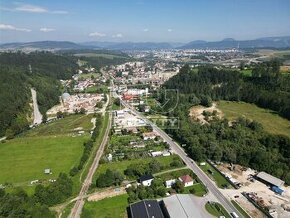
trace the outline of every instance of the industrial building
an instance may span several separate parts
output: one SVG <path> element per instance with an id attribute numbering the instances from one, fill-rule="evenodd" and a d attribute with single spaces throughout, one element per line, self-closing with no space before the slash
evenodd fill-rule
<path id="1" fill-rule="evenodd" d="M 169 197 L 163 198 L 163 200 L 161 203 L 161 207 L 164 212 L 165 217 L 172 218 L 177 218 L 175 217 L 182 218 L 205 218 L 209 217 L 209 214 L 203 212 L 199 207 L 200 206 L 196 204 L 193 199 L 193 196 L 188 194 L 177 194 Z"/>
<path id="2" fill-rule="evenodd" d="M 258 179 L 264 183 L 268 184 L 269 185 L 280 187 L 284 185 L 285 182 L 284 181 L 269 174 L 264 172 L 261 172 L 257 174 L 256 177 Z"/>

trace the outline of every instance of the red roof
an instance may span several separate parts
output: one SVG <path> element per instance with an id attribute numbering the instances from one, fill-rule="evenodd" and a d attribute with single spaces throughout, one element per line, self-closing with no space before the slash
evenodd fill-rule
<path id="1" fill-rule="evenodd" d="M 194 181 L 193 180 L 189 175 L 186 175 L 179 177 L 180 181 L 181 179 L 183 183 L 186 183 Z"/>

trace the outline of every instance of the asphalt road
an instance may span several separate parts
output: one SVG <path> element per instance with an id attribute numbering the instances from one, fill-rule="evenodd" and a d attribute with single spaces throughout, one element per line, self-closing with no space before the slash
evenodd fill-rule
<path id="1" fill-rule="evenodd" d="M 79 199 L 76 201 L 74 206 L 69 217 L 72 218 L 79 218 L 82 211 L 82 209 L 84 205 L 84 199 L 87 195 L 87 192 L 92 182 L 92 180 L 94 173 L 96 170 L 99 164 L 99 161 L 102 155 L 108 140 L 108 136 L 110 132 L 112 120 L 112 115 L 110 112 L 109 116 L 109 120 L 107 128 L 101 144 L 98 150 L 91 166 L 87 175 L 87 176 L 82 185 L 82 187 L 77 198 Z"/>
<path id="2" fill-rule="evenodd" d="M 141 118 L 148 124 L 152 126 L 155 131 L 169 144 L 171 148 L 176 154 L 180 156 L 180 157 L 189 168 L 194 172 L 207 188 L 209 192 L 210 191 L 229 213 L 235 212 L 239 217 L 243 217 L 230 201 L 230 200 L 225 197 L 216 186 L 214 182 L 203 172 L 193 160 L 189 158 L 182 148 L 174 141 L 161 129 L 149 120 L 142 114 L 137 111 L 128 104 L 125 102 L 120 98 L 121 103 L 127 108 L 131 110 L 132 113 Z"/>
<path id="3" fill-rule="evenodd" d="M 42 123 L 42 114 L 40 113 L 37 101 L 37 95 L 35 90 L 31 88 L 32 97 L 33 103 L 33 116 L 34 118 L 33 125 L 38 125 Z"/>

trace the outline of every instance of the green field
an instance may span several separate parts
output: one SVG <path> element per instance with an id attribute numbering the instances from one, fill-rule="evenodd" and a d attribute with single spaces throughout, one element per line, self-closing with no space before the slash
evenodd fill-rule
<path id="1" fill-rule="evenodd" d="M 107 198 L 99 201 L 93 202 L 86 202 L 83 209 L 81 216 L 83 218 L 123 218 L 126 212 L 126 207 L 128 206 L 127 199 L 127 194 L 123 194 L 125 195 L 115 196 L 117 197 Z"/>
<path id="2" fill-rule="evenodd" d="M 199 166 L 207 175 L 215 181 L 219 188 L 224 188 L 224 186 L 228 186 L 226 187 L 230 188 L 232 187 L 230 183 L 226 180 L 224 176 L 216 170 L 210 165 L 207 162 L 205 166 Z M 210 174 L 208 170 L 209 170 L 214 173 L 212 174 Z"/>
<path id="3" fill-rule="evenodd" d="M 224 113 L 226 118 L 230 120 L 236 119 L 238 117 L 244 116 L 249 119 L 254 120 L 262 124 L 265 130 L 270 133 L 276 134 L 280 134 L 285 135 L 290 137 L 290 121 L 281 117 L 273 111 L 257 107 L 256 105 L 242 102 L 241 102 L 220 101 L 219 103 L 218 101 L 218 108 Z"/>
<path id="4" fill-rule="evenodd" d="M 100 77 L 100 74 L 98 73 L 81 73 L 83 74 L 79 74 L 78 76 L 80 80 L 88 79 L 92 77 L 92 75 L 95 79 L 96 78 Z"/>
<path id="5" fill-rule="evenodd" d="M 244 217 L 245 218 L 251 218 L 245 211 L 235 200 L 231 200 L 231 201 L 235 207 Z"/>
<path id="6" fill-rule="evenodd" d="M 0 184 L 7 182 L 22 186 L 29 185 L 30 181 L 38 179 L 45 179 L 56 178 L 60 172 L 68 173 L 71 167 L 78 163 L 83 149 L 82 143 L 89 138 L 86 136 L 74 137 L 60 136 L 56 137 L 50 136 L 42 136 L 38 137 L 22 137 L 7 141 L 6 143 L 0 143 L 0 153 L 1 157 L 0 162 Z M 49 167 L 52 171 L 52 175 L 44 175 L 44 169 Z"/>
<path id="7" fill-rule="evenodd" d="M 223 206 L 216 202 L 214 202 L 208 203 L 210 202 L 206 203 L 205 207 L 207 211 L 211 214 L 216 217 L 225 216 L 227 218 L 231 218 L 231 216 L 223 207 Z"/>
<path id="8" fill-rule="evenodd" d="M 62 119 L 57 120 L 47 124 L 43 124 L 36 128 L 23 134 L 23 136 L 29 136 L 29 137 L 33 136 L 37 136 L 60 135 L 69 135 L 75 132 L 78 132 L 77 128 L 81 127 L 83 131 L 89 132 L 93 127 L 91 120 L 94 116 L 91 114 L 87 115 L 83 115 L 77 114 L 79 115 L 70 115 Z"/>
<path id="9" fill-rule="evenodd" d="M 127 160 L 114 162 L 101 164 L 98 168 L 94 176 L 93 182 L 98 176 L 99 175 L 103 173 L 108 169 L 113 170 L 117 170 L 123 174 L 124 170 L 126 170 L 128 166 L 132 164 L 136 164 L 141 163 L 146 164 L 153 160 L 157 160 L 164 165 L 168 165 L 173 161 L 174 155 L 170 155 L 172 156 L 164 157 L 158 157 L 152 158 L 152 157 L 140 159 Z"/>
<path id="10" fill-rule="evenodd" d="M 72 167 L 78 164 L 83 151 L 83 143 L 90 138 L 89 132 L 94 125 L 91 123 L 92 115 L 71 115 L 47 124 L 43 124 L 22 134 L 14 139 L 6 141 L 5 143 L 0 143 L 0 153 L 1 157 L 0 162 L 0 184 L 7 183 L 11 183 L 15 186 L 23 186 L 29 193 L 33 192 L 34 186 L 30 186 L 30 182 L 33 180 L 42 180 L 46 183 L 48 179 L 57 178 L 60 172 L 68 173 Z M 85 134 L 78 136 L 76 128 L 81 128 L 87 132 Z M 44 169 L 48 168 L 52 170 L 52 175 L 44 175 Z"/>

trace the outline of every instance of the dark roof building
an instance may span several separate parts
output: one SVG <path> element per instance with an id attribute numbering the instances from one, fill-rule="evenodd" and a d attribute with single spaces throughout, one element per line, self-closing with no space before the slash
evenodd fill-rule
<path id="1" fill-rule="evenodd" d="M 148 180 L 154 179 L 154 177 L 150 174 L 148 175 L 142 175 L 139 179 L 139 180 L 141 183 Z"/>
<path id="2" fill-rule="evenodd" d="M 158 202 L 155 200 L 145 200 L 131 204 L 128 208 L 128 217 L 131 218 L 164 218 L 164 216 Z"/>

